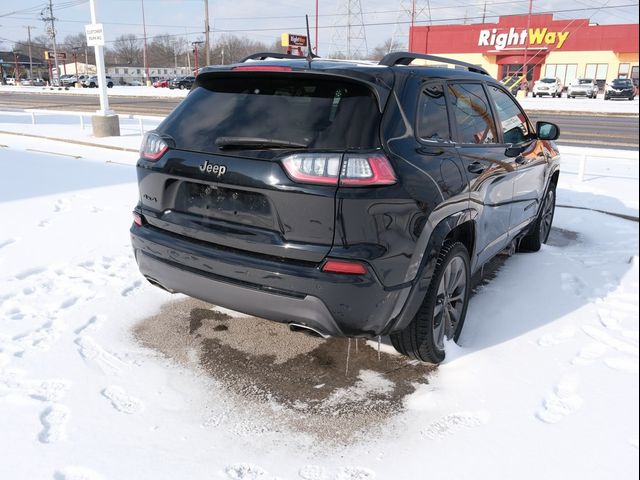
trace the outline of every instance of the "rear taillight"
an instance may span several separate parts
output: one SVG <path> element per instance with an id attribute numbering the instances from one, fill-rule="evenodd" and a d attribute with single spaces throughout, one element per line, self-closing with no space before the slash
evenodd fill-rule
<path id="1" fill-rule="evenodd" d="M 144 135 L 140 149 L 140 156 L 146 160 L 155 161 L 159 159 L 168 149 L 168 145 L 164 139 L 157 134 L 152 132 L 149 132 Z"/>
<path id="2" fill-rule="evenodd" d="M 326 261 L 323 265 L 321 269 L 323 272 L 330 273 L 348 274 L 357 275 L 364 275 L 367 271 L 365 265 L 359 262 L 355 261 L 351 261 L 337 260 L 331 259 Z"/>
<path id="3" fill-rule="evenodd" d="M 133 212 L 133 223 L 138 226 L 140 227 L 143 226 L 144 221 L 142 215 L 136 212 Z"/>
<path id="4" fill-rule="evenodd" d="M 382 154 L 376 154 L 374 155 L 346 155 L 343 162 L 340 177 L 340 185 L 347 186 L 358 186 L 389 185 L 394 184 L 397 180 L 392 167 L 388 159 Z"/>
<path id="5" fill-rule="evenodd" d="M 289 176 L 296 182 L 329 185 L 338 185 L 350 187 L 365 186 L 390 185 L 396 183 L 397 179 L 389 160 L 382 153 L 368 154 L 347 154 L 343 156 L 338 154 L 304 153 L 289 156 L 282 160 L 283 165 Z"/>
<path id="6" fill-rule="evenodd" d="M 285 158 L 282 162 L 287 172 L 293 180 L 302 183 L 324 184 L 337 185 L 340 171 L 341 155 L 335 154 L 295 154 Z"/>

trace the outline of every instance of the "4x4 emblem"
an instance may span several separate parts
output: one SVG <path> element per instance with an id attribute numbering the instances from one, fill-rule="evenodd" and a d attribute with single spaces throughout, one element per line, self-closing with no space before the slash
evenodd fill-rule
<path id="1" fill-rule="evenodd" d="M 218 176 L 224 175 L 226 171 L 226 166 L 222 165 L 215 164 L 211 164 L 206 160 L 199 168 L 203 173 L 207 173 L 214 174 Z"/>

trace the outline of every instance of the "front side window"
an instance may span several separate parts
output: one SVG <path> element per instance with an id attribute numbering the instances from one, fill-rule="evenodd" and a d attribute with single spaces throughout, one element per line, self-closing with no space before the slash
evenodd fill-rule
<path id="1" fill-rule="evenodd" d="M 495 86 L 489 86 L 489 92 L 496 106 L 497 114 L 503 133 L 505 143 L 519 144 L 527 140 L 530 133 L 529 125 L 523 112 L 508 94 L 501 89 Z"/>
<path id="2" fill-rule="evenodd" d="M 417 130 L 419 138 L 426 141 L 445 142 L 450 140 L 449 124 L 443 85 L 439 83 L 434 83 L 426 86 L 422 92 L 420 99 L 418 118 L 418 126 Z"/>
<path id="3" fill-rule="evenodd" d="M 493 144 L 498 142 L 496 129 L 489 105 L 488 99 L 481 84 L 471 83 L 455 83 L 448 86 L 453 118 L 456 124 L 458 140 L 460 143 L 473 144 Z"/>

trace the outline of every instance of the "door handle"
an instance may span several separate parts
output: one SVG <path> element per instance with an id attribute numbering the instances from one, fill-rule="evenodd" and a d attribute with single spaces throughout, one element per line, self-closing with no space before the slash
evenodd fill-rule
<path id="1" fill-rule="evenodd" d="M 475 174 L 479 174 L 483 173 L 486 169 L 487 167 L 483 164 L 479 162 L 474 162 L 469 165 L 468 164 L 467 170 L 471 173 Z"/>

